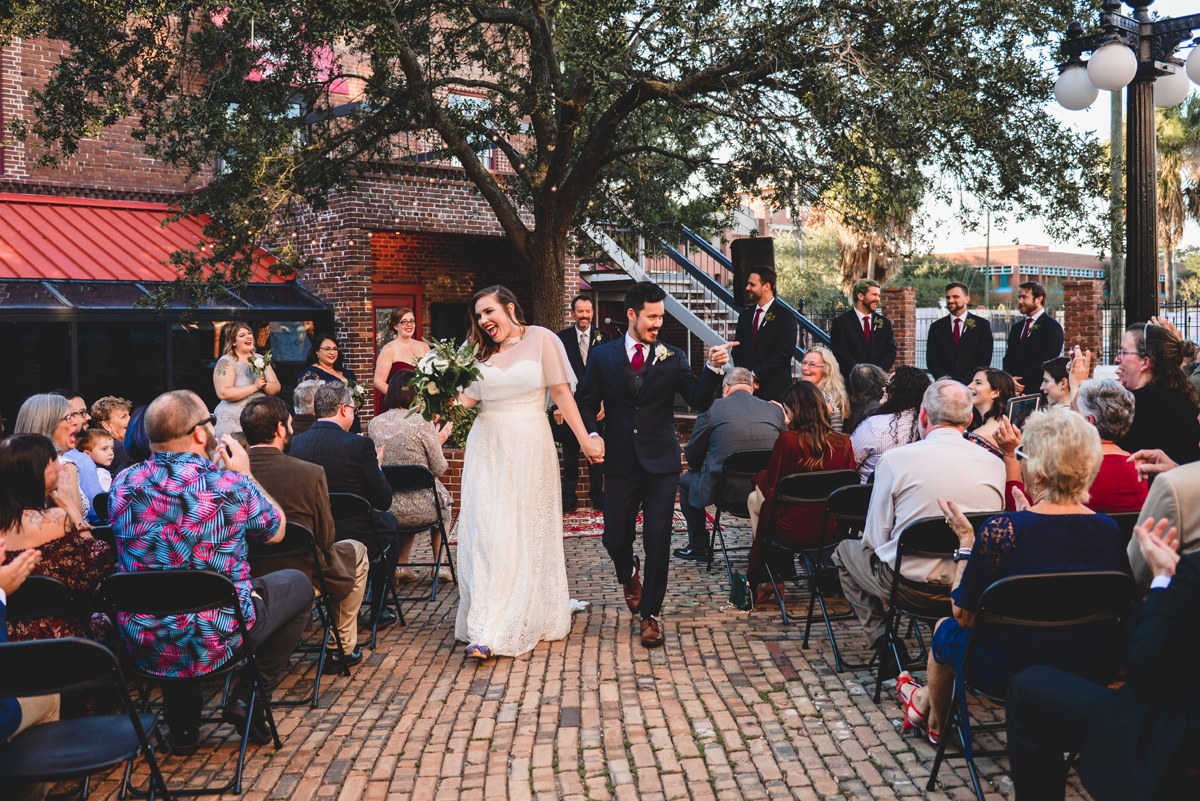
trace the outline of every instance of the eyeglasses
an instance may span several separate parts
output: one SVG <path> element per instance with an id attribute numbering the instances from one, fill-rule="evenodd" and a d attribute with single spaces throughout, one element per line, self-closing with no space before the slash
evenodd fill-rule
<path id="1" fill-rule="evenodd" d="M 408 327 L 415 326 L 415 320 L 401 320 L 399 323 L 400 326 Z"/>
<path id="2" fill-rule="evenodd" d="M 1019 461 L 1026 460 L 1029 456 L 1022 445 L 1018 445 L 1014 450 L 1014 454 Z"/>
<path id="3" fill-rule="evenodd" d="M 192 433 L 198 427 L 208 424 L 215 425 L 216 421 L 216 416 L 214 414 L 198 422 L 188 429 L 184 436 Z"/>
<path id="4" fill-rule="evenodd" d="M 1120 360 L 1127 356 L 1133 355 L 1141 358 L 1145 358 L 1144 351 L 1122 349 L 1117 350 L 1115 354 L 1117 360 Z"/>
<path id="5" fill-rule="evenodd" d="M 318 349 L 319 352 L 338 352 L 339 348 L 335 346 L 327 346 Z"/>
<path id="6" fill-rule="evenodd" d="M 65 417 L 60 418 L 60 422 L 71 422 L 74 418 L 83 419 L 83 412 L 69 412 Z"/>

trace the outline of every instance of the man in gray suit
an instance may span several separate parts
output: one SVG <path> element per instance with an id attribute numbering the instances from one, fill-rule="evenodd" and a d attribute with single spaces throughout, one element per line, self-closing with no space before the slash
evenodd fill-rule
<path id="1" fill-rule="evenodd" d="M 697 417 L 693 433 L 684 451 L 690 469 L 680 479 L 680 507 L 687 522 L 690 542 L 687 548 L 674 550 L 675 557 L 687 560 L 707 561 L 709 542 L 706 525 L 705 508 L 715 502 L 714 494 L 725 458 L 735 451 L 749 449 L 771 449 L 785 426 L 783 410 L 778 405 L 754 396 L 753 377 L 751 371 L 736 366 L 725 373 L 723 384 L 723 397 L 715 401 L 710 409 Z M 726 486 L 726 499 L 743 503 L 753 488 L 748 484 Z"/>

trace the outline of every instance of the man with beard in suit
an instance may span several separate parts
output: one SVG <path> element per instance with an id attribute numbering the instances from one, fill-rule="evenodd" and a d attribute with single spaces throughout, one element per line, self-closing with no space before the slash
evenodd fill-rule
<path id="1" fill-rule="evenodd" d="M 1037 281 L 1027 281 L 1018 285 L 1018 310 L 1027 317 L 1013 324 L 1009 334 L 1007 348 L 1003 360 L 1003 370 L 1013 377 L 1019 394 L 1038 393 L 1043 376 L 1042 364 L 1061 355 L 1065 337 L 1061 326 L 1054 317 L 1045 311 L 1046 289 Z"/>
<path id="2" fill-rule="evenodd" d="M 865 362 L 875 364 L 886 372 L 890 372 L 897 358 L 897 347 L 891 322 L 877 310 L 881 294 L 880 283 L 870 279 L 861 279 L 853 288 L 854 308 L 834 320 L 831 327 L 831 350 L 845 379 L 848 383 L 850 372 L 855 365 Z"/>
<path id="3" fill-rule="evenodd" d="M 594 313 L 592 300 L 580 294 L 572 300 L 572 308 L 575 324 L 557 334 L 567 351 L 568 359 L 580 385 L 586 370 L 587 361 L 593 347 L 612 341 L 612 335 L 593 326 Z M 565 424 L 561 411 L 556 406 L 553 410 L 555 440 L 561 444 L 563 465 L 562 484 L 563 512 L 567 514 L 577 509 L 576 491 L 579 477 L 579 444 L 575 436 Z M 603 488 L 603 462 L 591 462 L 589 466 L 589 496 L 595 509 L 602 512 L 604 499 Z M 603 419 L 604 413 L 602 407 L 596 417 L 598 425 Z M 603 426 L 598 426 L 598 432 L 603 436 Z"/>
<path id="4" fill-rule="evenodd" d="M 961 283 L 950 283 L 945 288 L 946 308 L 950 314 L 933 322 L 929 329 L 926 354 L 928 370 L 935 381 L 944 377 L 949 377 L 969 385 L 978 369 L 990 366 L 994 341 L 989 321 L 968 311 L 970 296 L 967 286 Z"/>
<path id="5" fill-rule="evenodd" d="M 776 272 L 771 266 L 754 267 L 749 275 L 745 289 L 748 306 L 739 316 L 735 338 L 740 344 L 732 349 L 731 356 L 735 365 L 751 370 L 759 383 L 753 395 L 765 400 L 779 401 L 792 382 L 791 366 L 798 336 L 798 327 L 794 316 L 775 302 Z"/>

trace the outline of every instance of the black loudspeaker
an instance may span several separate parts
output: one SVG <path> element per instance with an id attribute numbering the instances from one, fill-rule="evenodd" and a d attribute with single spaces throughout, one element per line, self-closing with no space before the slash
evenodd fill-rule
<path id="1" fill-rule="evenodd" d="M 735 305 L 743 307 L 747 305 L 745 297 L 745 288 L 749 275 L 755 267 L 768 266 L 774 269 L 775 265 L 773 237 L 755 237 L 734 240 L 730 243 L 731 259 L 733 266 L 733 292 Z"/>

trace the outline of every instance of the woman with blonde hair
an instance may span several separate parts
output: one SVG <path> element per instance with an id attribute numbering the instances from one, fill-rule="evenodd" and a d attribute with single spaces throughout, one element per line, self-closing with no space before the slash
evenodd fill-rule
<path id="1" fill-rule="evenodd" d="M 829 407 L 831 424 L 834 431 L 842 433 L 843 421 L 850 413 L 850 403 L 838 362 L 830 350 L 822 346 L 814 346 L 806 351 L 801 364 L 801 379 L 815 384 L 821 391 Z"/>
<path id="2" fill-rule="evenodd" d="M 255 333 L 249 324 L 237 321 L 226 326 L 222 332 L 225 342 L 223 354 L 214 367 L 213 382 L 217 397 L 221 400 L 214 412 L 216 417 L 215 430 L 217 438 L 241 431 L 240 417 L 242 409 L 251 398 L 261 394 L 276 395 L 281 391 L 281 385 L 272 367 L 268 366 L 261 374 L 250 369 L 250 360 L 256 353 Z"/>

